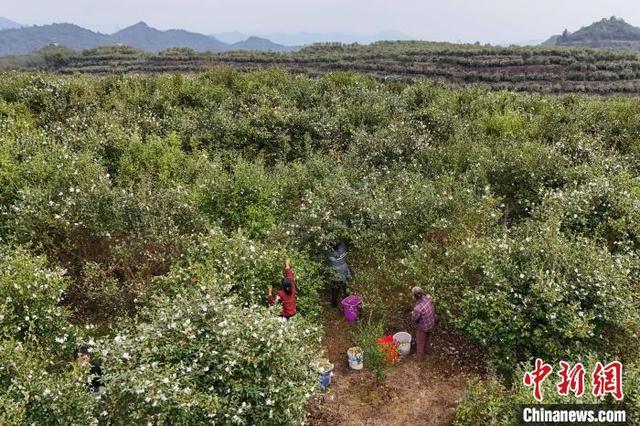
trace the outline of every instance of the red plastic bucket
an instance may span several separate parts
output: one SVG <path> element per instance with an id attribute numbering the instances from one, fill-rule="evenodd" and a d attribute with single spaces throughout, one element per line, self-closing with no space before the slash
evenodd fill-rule
<path id="1" fill-rule="evenodd" d="M 362 302 L 362 298 L 357 295 L 350 295 L 341 301 L 343 308 L 345 319 L 352 322 L 357 321 L 359 314 L 359 307 Z"/>

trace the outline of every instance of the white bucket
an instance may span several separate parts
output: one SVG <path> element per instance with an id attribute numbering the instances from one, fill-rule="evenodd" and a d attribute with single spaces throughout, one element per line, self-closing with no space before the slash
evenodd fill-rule
<path id="1" fill-rule="evenodd" d="M 349 367 L 354 370 L 361 370 L 363 367 L 363 354 L 361 348 L 359 352 L 352 351 L 356 347 L 352 348 L 351 348 L 347 351 Z"/>
<path id="2" fill-rule="evenodd" d="M 393 335 L 393 339 L 398 345 L 398 349 L 400 356 L 407 356 L 410 352 L 412 336 L 406 332 L 399 332 Z"/>

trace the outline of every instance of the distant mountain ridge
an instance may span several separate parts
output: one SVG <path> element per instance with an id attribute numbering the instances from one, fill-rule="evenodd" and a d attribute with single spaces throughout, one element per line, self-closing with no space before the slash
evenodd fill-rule
<path id="1" fill-rule="evenodd" d="M 281 45 L 259 37 L 250 37 L 243 41 L 231 44 L 223 42 L 212 36 L 181 30 L 172 30 L 162 31 L 151 27 L 144 22 L 140 22 L 110 35 L 92 31 L 73 24 L 64 23 L 39 26 L 12 28 L 0 30 L 0 56 L 26 54 L 49 45 L 55 44 L 74 49 L 88 49 L 102 46 L 125 45 L 131 46 L 147 52 L 157 52 L 172 48 L 188 48 L 201 52 L 206 51 L 219 52 L 235 50 L 282 51 L 292 51 L 298 48 Z"/>
<path id="2" fill-rule="evenodd" d="M 25 27 L 14 29 L 8 29 L 0 31 L 0 55 L 21 54 L 25 54 L 54 43 L 76 49 L 86 49 L 102 45 L 112 44 L 109 36 L 88 30 L 73 24 L 68 24 L 54 24 L 43 26 L 37 26 Z"/>
<path id="3" fill-rule="evenodd" d="M 617 17 L 612 17 L 608 19 L 606 18 L 582 28 L 572 34 L 566 29 L 562 34 L 553 36 L 542 44 L 545 45 L 608 48 L 624 48 L 640 50 L 640 28 L 634 26 Z"/>
<path id="4" fill-rule="evenodd" d="M 197 51 L 226 51 L 229 45 L 218 40 L 213 37 L 208 36 L 183 30 L 173 30 L 161 31 L 151 27 L 142 21 L 132 26 L 126 28 L 117 32 L 111 36 L 112 41 L 118 44 L 122 44 L 132 46 L 148 52 L 156 52 L 175 47 L 187 47 Z"/>
<path id="5" fill-rule="evenodd" d="M 9 19 L 2 17 L 0 17 L 0 30 L 16 28 L 18 28 L 22 27 L 22 25 Z"/>

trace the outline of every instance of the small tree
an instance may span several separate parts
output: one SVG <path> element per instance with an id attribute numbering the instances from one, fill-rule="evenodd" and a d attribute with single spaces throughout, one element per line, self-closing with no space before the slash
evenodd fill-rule
<path id="1" fill-rule="evenodd" d="M 0 249 L 0 335 L 4 339 L 8 339 L 39 344 L 52 348 L 71 350 L 73 342 L 74 330 L 67 321 L 70 313 L 66 308 L 59 306 L 64 292 L 70 283 L 64 277 L 63 271 L 49 268 L 45 257 L 32 257 L 26 250 L 19 248 L 15 249 L 10 253 L 8 249 L 4 250 Z"/>
<path id="2" fill-rule="evenodd" d="M 393 364 L 388 357 L 388 352 L 384 350 L 378 340 L 384 335 L 384 323 L 380 322 L 374 322 L 370 321 L 360 323 L 355 333 L 354 338 L 355 342 L 363 349 L 363 356 L 364 366 L 373 373 L 378 382 L 384 381 L 389 370 Z"/>
<path id="3" fill-rule="evenodd" d="M 311 364 L 319 355 L 313 342 L 319 342 L 319 329 L 298 316 L 283 322 L 272 309 L 261 307 L 241 308 L 236 298 L 222 298 L 214 294 L 196 289 L 173 297 L 161 299 L 143 313 L 140 323 L 101 345 L 106 387 L 105 408 L 114 424 L 147 421 L 159 423 L 202 424 L 208 422 L 219 424 L 300 424 L 304 421 L 306 403 L 318 386 L 318 374 Z"/>

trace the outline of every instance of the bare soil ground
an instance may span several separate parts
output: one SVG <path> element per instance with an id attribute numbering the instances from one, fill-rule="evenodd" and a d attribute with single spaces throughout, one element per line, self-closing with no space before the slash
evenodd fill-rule
<path id="1" fill-rule="evenodd" d="M 325 314 L 325 341 L 326 355 L 335 366 L 331 387 L 311 405 L 309 420 L 310 425 L 447 425 L 452 423 L 458 400 L 463 394 L 468 380 L 472 377 L 485 375 L 483 355 L 479 348 L 458 332 L 449 327 L 439 325 L 432 336 L 431 351 L 423 362 L 418 362 L 413 352 L 390 371 L 385 383 L 377 383 L 373 375 L 365 369 L 361 371 L 350 370 L 347 363 L 346 351 L 352 345 L 351 332 L 353 328 L 336 309 Z"/>

